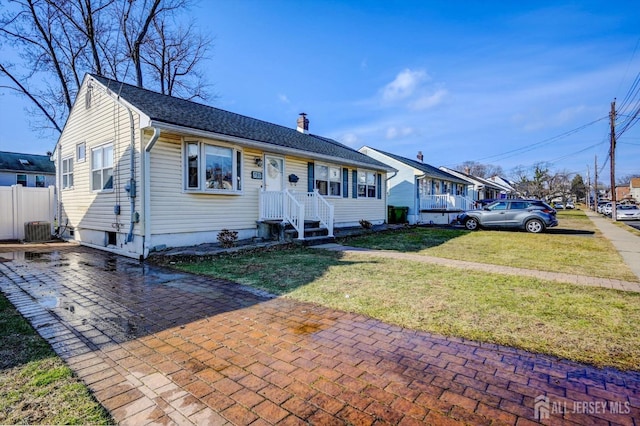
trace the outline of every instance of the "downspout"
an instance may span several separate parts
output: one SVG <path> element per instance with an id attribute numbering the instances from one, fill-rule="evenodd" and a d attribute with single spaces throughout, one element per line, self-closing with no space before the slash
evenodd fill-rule
<path id="1" fill-rule="evenodd" d="M 58 237 L 62 238 L 61 232 L 62 226 L 62 162 L 62 158 L 61 147 L 59 141 L 58 142 L 55 151 L 57 159 L 56 170 L 56 176 L 57 208 L 58 228 L 57 233 Z"/>
<path id="2" fill-rule="evenodd" d="M 397 170 L 396 169 L 392 176 L 386 178 L 385 181 L 385 188 L 386 192 L 385 203 L 385 210 L 386 222 L 388 225 L 389 221 L 388 212 L 389 211 L 388 206 L 389 208 L 389 198 L 390 188 L 389 184 L 390 180 L 397 176 L 397 175 L 399 171 Z"/>
<path id="3" fill-rule="evenodd" d="M 135 175 L 135 131 L 133 115 L 130 108 L 126 107 L 130 120 L 130 136 L 131 140 L 130 147 L 130 179 L 125 188 L 129 195 L 130 201 L 130 226 L 126 241 L 128 243 L 133 242 L 133 232 L 135 223 L 137 223 L 136 216 L 138 216 L 135 211 L 136 186 Z"/>
<path id="4" fill-rule="evenodd" d="M 149 245 L 151 228 L 150 219 L 151 215 L 150 208 L 151 201 L 150 192 L 150 152 L 159 138 L 160 134 L 160 129 L 156 127 L 152 127 L 153 131 L 153 134 L 151 138 L 144 148 L 143 177 L 144 192 L 143 193 L 144 197 L 143 204 L 144 226 L 144 238 L 143 257 L 145 258 L 148 256 L 150 249 Z"/>

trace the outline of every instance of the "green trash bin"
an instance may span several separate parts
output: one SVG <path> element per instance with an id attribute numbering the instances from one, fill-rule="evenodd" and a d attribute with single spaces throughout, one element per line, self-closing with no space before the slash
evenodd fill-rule
<path id="1" fill-rule="evenodd" d="M 397 207 L 395 208 L 396 218 L 396 223 L 402 224 L 407 223 L 407 219 L 408 215 L 409 207 Z"/>
<path id="2" fill-rule="evenodd" d="M 397 223 L 396 220 L 396 210 L 394 206 L 392 205 L 388 205 L 388 222 L 389 224 L 393 224 Z"/>

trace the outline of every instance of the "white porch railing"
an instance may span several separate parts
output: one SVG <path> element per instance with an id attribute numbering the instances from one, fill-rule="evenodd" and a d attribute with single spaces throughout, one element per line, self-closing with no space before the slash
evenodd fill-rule
<path id="1" fill-rule="evenodd" d="M 286 190 L 281 192 L 271 191 L 261 191 L 259 199 L 259 208 L 260 220 L 282 220 L 291 224 L 298 231 L 298 239 L 304 239 L 304 224 L 305 220 L 318 220 L 328 231 L 328 236 L 333 237 L 334 225 L 334 206 L 328 203 L 324 197 L 319 194 L 317 190 L 313 192 L 294 192 Z"/>
<path id="2" fill-rule="evenodd" d="M 420 210 L 446 210 L 444 211 L 453 210 L 471 210 L 475 208 L 475 202 L 465 197 L 459 195 L 445 194 L 438 195 L 431 195 L 423 196 L 420 200 Z"/>

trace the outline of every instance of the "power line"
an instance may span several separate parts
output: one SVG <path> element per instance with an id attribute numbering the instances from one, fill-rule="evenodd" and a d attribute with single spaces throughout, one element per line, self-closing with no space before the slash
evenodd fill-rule
<path id="1" fill-rule="evenodd" d="M 525 152 L 531 151 L 539 147 L 545 146 L 551 143 L 574 134 L 609 117 L 605 116 L 597 119 L 591 122 L 553 137 L 518 148 L 501 153 L 485 157 L 475 160 L 477 162 L 493 158 L 498 159 L 506 159 Z"/>

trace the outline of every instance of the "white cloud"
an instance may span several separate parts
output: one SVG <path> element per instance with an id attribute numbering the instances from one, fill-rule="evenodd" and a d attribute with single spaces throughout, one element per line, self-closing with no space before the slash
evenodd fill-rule
<path id="1" fill-rule="evenodd" d="M 448 94 L 448 91 L 444 89 L 439 89 L 432 93 L 425 93 L 415 100 L 409 103 L 409 108 L 413 110 L 422 110 L 430 108 L 439 104 L 443 102 L 445 98 Z"/>
<path id="2" fill-rule="evenodd" d="M 386 102 L 391 102 L 408 98 L 413 95 L 423 82 L 429 79 L 429 77 L 425 71 L 421 70 L 417 71 L 413 71 L 409 69 L 405 69 L 397 75 L 393 81 L 385 86 L 382 90 L 382 99 Z"/>
<path id="3" fill-rule="evenodd" d="M 340 139 L 343 144 L 350 146 L 354 146 L 358 143 L 359 139 L 359 137 L 354 133 L 345 133 Z"/>
<path id="4" fill-rule="evenodd" d="M 289 99 L 288 98 L 285 94 L 278 94 L 278 99 L 283 103 L 290 103 Z"/>
<path id="5" fill-rule="evenodd" d="M 415 131 L 412 127 L 401 127 L 401 128 L 393 126 L 388 128 L 386 132 L 386 139 L 392 140 L 401 138 L 412 135 Z"/>

